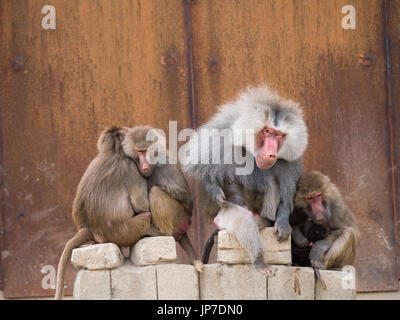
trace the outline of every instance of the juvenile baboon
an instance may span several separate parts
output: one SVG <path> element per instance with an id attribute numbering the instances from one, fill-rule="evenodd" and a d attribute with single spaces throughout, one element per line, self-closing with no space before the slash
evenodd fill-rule
<path id="1" fill-rule="evenodd" d="M 166 151 L 165 142 L 161 141 L 153 142 L 146 138 L 149 132 L 152 128 L 148 126 L 139 126 L 130 129 L 123 143 L 125 152 L 136 162 L 140 172 L 147 179 L 149 194 L 149 198 L 152 224 L 155 228 L 155 234 L 173 236 L 183 248 L 188 256 L 189 260 L 193 263 L 198 271 L 202 271 L 202 264 L 197 258 L 193 247 L 187 234 L 191 221 L 193 206 L 192 196 L 187 182 L 178 165 L 170 162 L 170 155 Z M 154 159 L 156 155 L 159 159 L 163 158 L 163 163 Z M 160 134 L 156 137 L 160 138 Z"/>
<path id="2" fill-rule="evenodd" d="M 321 238 L 313 242 L 309 254 L 309 258 L 311 266 L 321 269 L 337 268 L 353 264 L 359 239 L 359 233 L 354 216 L 344 201 L 336 185 L 330 181 L 328 177 L 318 172 L 314 171 L 303 175 L 299 178 L 298 186 L 294 202 L 294 211 L 291 218 L 291 223 L 293 227 L 292 238 L 296 246 L 300 248 L 304 248 L 308 246 L 310 241 L 307 238 L 307 233 L 319 234 Z M 302 225 L 307 219 L 311 219 L 313 223 L 306 231 Z"/>
<path id="3" fill-rule="evenodd" d="M 197 269 L 201 270 L 201 264 L 195 258 L 194 250 L 186 234 L 187 229 L 190 223 L 192 200 L 187 184 L 178 168 L 173 165 L 151 165 L 146 158 L 147 144 L 143 147 L 144 141 L 139 141 L 151 127 L 137 127 L 132 129 L 113 127 L 102 133 L 98 141 L 98 154 L 88 166 L 78 186 L 72 213 L 73 220 L 78 229 L 77 234 L 65 245 L 58 267 L 55 299 L 61 299 L 63 288 L 65 266 L 71 256 L 72 250 L 91 240 L 101 243 L 112 242 L 122 247 L 134 245 L 141 237 L 148 235 L 173 235 L 180 243 Z M 149 179 L 154 186 L 148 193 Z M 153 210 L 152 217 L 149 210 Z"/>
<path id="4" fill-rule="evenodd" d="M 199 211 L 212 219 L 228 204 L 225 192 L 226 186 L 230 184 L 238 184 L 240 196 L 246 198 L 246 207 L 257 212 L 262 217 L 275 221 L 274 226 L 278 240 L 282 241 L 288 238 L 291 232 L 289 219 L 297 182 L 302 170 L 301 158 L 307 144 L 307 129 L 300 109 L 297 103 L 283 99 L 270 91 L 268 87 L 256 87 L 248 90 L 240 95 L 238 99 L 222 106 L 214 117 L 200 128 L 197 135 L 193 135 L 185 147 L 188 155 L 182 170 L 190 177 L 200 180 L 199 195 Z M 255 219 L 246 214 L 239 215 L 235 210 L 235 217 L 225 213 L 218 218 L 219 226 L 234 234 L 238 239 L 245 238 L 250 240 L 241 244 L 247 250 L 256 269 L 270 275 L 274 272 L 265 262 L 259 234 Z M 212 138 L 219 137 L 224 131 L 224 143 L 219 146 L 211 145 L 210 149 L 202 149 Z M 247 159 L 246 163 L 255 166 L 250 172 L 239 171 L 246 168 L 243 162 L 238 161 L 237 155 L 242 155 Z M 230 164 L 223 160 L 227 154 L 234 154 L 234 159 Z M 209 135 L 201 134 L 209 129 Z M 215 162 L 215 154 L 219 160 L 219 164 Z M 260 201 L 248 201 L 257 197 Z M 241 233 L 249 233 L 246 237 Z M 252 145 L 246 141 L 253 141 Z"/>

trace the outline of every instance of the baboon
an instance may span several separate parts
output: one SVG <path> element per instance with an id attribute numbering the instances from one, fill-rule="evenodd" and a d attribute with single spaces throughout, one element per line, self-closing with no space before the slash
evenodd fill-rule
<path id="1" fill-rule="evenodd" d="M 78 186 L 72 209 L 72 217 L 78 231 L 74 237 L 66 243 L 58 265 L 55 299 L 62 299 L 65 267 L 71 256 L 72 250 L 88 241 L 105 242 L 113 242 L 120 246 L 130 246 L 136 242 L 145 235 L 150 226 L 151 221 L 146 179 L 140 174 L 135 162 L 123 150 L 122 143 L 128 131 L 128 128 L 111 127 L 103 132 L 97 141 L 98 154 L 91 162 L 85 172 Z"/>
<path id="2" fill-rule="evenodd" d="M 164 142 L 159 142 L 149 141 L 146 138 L 150 130 L 154 129 L 148 126 L 137 126 L 129 131 L 123 143 L 125 153 L 129 155 L 136 162 L 140 172 L 147 179 L 149 195 L 150 208 L 153 230 L 153 235 L 169 235 L 175 238 L 185 251 L 189 259 L 194 265 L 198 271 L 202 271 L 202 263 L 197 258 L 193 247 L 187 234 L 191 221 L 193 206 L 192 196 L 187 182 L 178 164 L 172 164 Z M 162 164 L 154 158 L 155 154 L 158 158 L 163 158 Z M 158 139 L 162 136 L 157 135 Z"/>
<path id="3" fill-rule="evenodd" d="M 298 248 L 304 248 L 308 246 L 310 241 L 309 234 L 312 233 L 321 239 L 319 239 L 313 241 L 309 254 L 309 260 L 312 267 L 320 269 L 324 269 L 337 268 L 353 264 L 359 239 L 359 231 L 353 214 L 345 203 L 338 189 L 335 184 L 331 182 L 329 178 L 319 172 L 315 171 L 303 175 L 300 177 L 294 202 L 294 210 L 290 221 L 293 227 L 292 240 Z M 308 230 L 304 230 L 304 222 L 311 218 L 313 224 L 308 225 Z"/>
<path id="4" fill-rule="evenodd" d="M 249 89 L 232 102 L 221 106 L 218 112 L 190 138 L 189 142 L 183 146 L 186 156 L 183 171 L 189 177 L 193 177 L 199 181 L 199 211 L 212 219 L 228 204 L 225 192 L 226 187 L 231 184 L 238 184 L 239 199 L 244 197 L 248 209 L 256 212 L 263 218 L 275 221 L 274 226 L 278 240 L 282 241 L 288 238 L 291 232 L 289 217 L 292 208 L 297 182 L 302 170 L 302 163 L 301 159 L 307 144 L 308 135 L 302 112 L 297 103 L 281 98 L 264 86 Z M 240 238 L 250 239 L 241 245 L 248 251 L 253 264 L 259 271 L 272 276 L 274 269 L 265 263 L 261 241 L 255 219 L 246 214 L 231 216 L 225 212 L 218 218 L 219 228 L 225 228 L 236 236 L 240 242 Z M 220 138 L 222 134 L 225 142 L 219 146 L 204 147 L 214 138 Z M 234 159 L 229 164 L 225 160 L 226 155 L 233 155 Z M 253 166 L 253 170 L 246 171 L 247 165 Z M 246 237 L 241 233 L 248 233 Z M 203 253 L 203 258 L 208 255 Z M 216 164 L 215 159 L 220 160 Z M 231 223 L 234 219 L 237 223 Z M 242 162 L 245 157 L 246 163 Z"/>
<path id="5" fill-rule="evenodd" d="M 122 247 L 131 246 L 144 236 L 164 234 L 157 229 L 160 225 L 152 222 L 150 211 L 152 207 L 162 207 L 163 212 L 155 210 L 156 221 L 161 220 L 167 225 L 176 227 L 172 229 L 183 239 L 179 241 L 185 249 L 189 250 L 187 245 L 188 239 L 183 232 L 182 228 L 188 227 L 188 222 L 183 223 L 180 210 L 176 199 L 182 199 L 190 213 L 191 195 L 187 192 L 186 185 L 182 182 L 181 173 L 169 166 L 161 170 L 157 165 L 153 167 L 145 158 L 145 152 L 133 150 L 134 145 L 131 140 L 141 129 L 135 129 L 112 127 L 103 132 L 98 140 L 98 153 L 86 170 L 78 186 L 73 205 L 72 214 L 73 220 L 78 229 L 77 234 L 67 242 L 60 259 L 58 266 L 55 299 L 61 299 L 63 290 L 65 266 L 70 258 L 73 249 L 78 247 L 88 241 L 93 241 L 101 243 L 112 242 Z M 182 184 L 172 184 L 170 188 L 162 193 L 162 189 L 148 192 L 148 178 L 157 172 L 168 172 L 169 181 L 175 181 Z M 192 252 L 187 253 L 194 261 L 194 251 L 192 247 Z M 160 188 L 164 187 L 165 181 L 160 178 Z M 161 173 L 153 175 L 157 177 L 163 176 Z M 184 225 L 177 227 L 177 222 Z M 163 216 L 157 220 L 159 215 Z"/>

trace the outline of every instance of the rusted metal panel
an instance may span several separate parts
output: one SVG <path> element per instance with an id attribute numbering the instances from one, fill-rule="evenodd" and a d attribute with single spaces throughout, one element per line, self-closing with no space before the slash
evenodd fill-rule
<path id="1" fill-rule="evenodd" d="M 195 1 L 192 7 L 195 89 L 197 93 L 197 115 L 201 124 L 215 112 L 217 106 L 235 97 L 238 92 L 248 86 L 266 82 L 283 96 L 300 102 L 303 106 L 310 133 L 309 146 L 305 156 L 305 170 L 316 169 L 328 174 L 341 190 L 346 201 L 354 212 L 362 232 L 362 236 L 356 262 L 358 274 L 357 286 L 359 291 L 385 291 L 398 289 L 395 255 L 396 247 L 394 233 L 392 191 L 387 113 L 386 106 L 383 14 L 381 1 L 351 1 L 356 10 L 356 30 L 343 30 L 341 23 L 343 16 L 342 7 L 349 4 L 346 0 L 328 1 L 309 0 L 295 1 L 281 1 L 265 0 L 235 1 L 225 0 L 217 1 Z"/>
<path id="2" fill-rule="evenodd" d="M 397 219 L 395 227 L 397 227 L 397 259 L 398 275 L 400 280 L 400 172 L 399 168 L 400 162 L 400 1 L 389 1 L 385 0 L 385 4 L 387 12 L 388 28 L 388 34 L 387 34 L 389 50 L 391 65 L 390 75 L 387 86 L 391 93 L 390 100 L 389 100 L 391 108 L 388 114 L 392 119 L 392 130 L 393 164 L 393 172 L 395 188 L 395 199 L 396 217 Z"/>
<path id="3" fill-rule="evenodd" d="M 44 276 L 40 271 L 45 265 L 56 267 L 63 247 L 75 231 L 71 216 L 71 208 L 77 185 L 87 165 L 96 153 L 96 142 L 101 130 L 110 125 L 127 125 L 148 124 L 167 130 L 169 120 L 178 120 L 178 129 L 190 127 L 191 123 L 188 101 L 187 49 L 185 43 L 185 28 L 182 1 L 156 0 L 125 0 L 121 1 L 105 0 L 69 1 L 55 0 L 50 3 L 56 8 L 56 30 L 43 30 L 41 26 L 41 9 L 48 1 L 25 1 L 5 0 L 0 2 L 0 42 L 2 46 L 0 53 L 1 86 L 0 91 L 2 143 L 3 157 L 1 164 L 4 171 L 3 210 L 6 234 L 6 246 L 3 252 L 5 271 L 5 296 L 13 297 L 52 296 L 55 290 L 43 290 L 41 283 Z M 67 294 L 71 294 L 75 270 L 71 266 L 67 275 Z"/>

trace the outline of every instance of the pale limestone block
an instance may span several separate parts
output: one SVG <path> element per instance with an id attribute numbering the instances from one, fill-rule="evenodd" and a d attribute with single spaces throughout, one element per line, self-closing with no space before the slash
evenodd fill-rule
<path id="1" fill-rule="evenodd" d="M 158 299 L 163 300 L 199 300 L 199 291 L 198 276 L 194 266 L 183 264 L 164 264 L 156 266 L 157 274 L 157 279 Z"/>
<path id="2" fill-rule="evenodd" d="M 268 300 L 314 300 L 314 287 L 315 283 L 314 276 L 314 269 L 307 267 L 275 266 L 277 269 L 276 275 L 268 279 Z"/>
<path id="3" fill-rule="evenodd" d="M 79 248 L 73 250 L 72 252 L 71 261 L 74 266 L 79 269 L 83 268 L 91 270 L 113 269 L 119 267 L 123 262 L 123 257 L 121 252 L 119 248 L 116 244 L 112 243 L 106 243 L 102 244 L 97 244 Z"/>
<path id="4" fill-rule="evenodd" d="M 267 277 L 259 272 L 251 265 L 234 265 L 212 264 L 204 265 L 203 272 L 199 273 L 200 281 L 200 298 L 203 300 L 257 300 L 265 300 L 267 297 Z"/>
<path id="5" fill-rule="evenodd" d="M 131 255 L 131 260 L 134 265 L 142 266 L 159 264 L 170 263 L 175 263 L 177 258 L 176 249 L 176 243 L 174 238 L 170 236 L 162 236 L 158 237 L 147 237 L 140 240 L 133 247 Z"/>
<path id="6" fill-rule="evenodd" d="M 76 300 L 111 300 L 111 291 L 110 270 L 88 270 L 82 269 L 79 270 L 75 279 L 73 294 L 73 298 Z"/>
<path id="7" fill-rule="evenodd" d="M 113 300 L 157 300 L 156 270 L 155 266 L 148 266 L 142 267 L 126 264 L 117 269 L 111 270 L 111 296 Z"/>
<path id="8" fill-rule="evenodd" d="M 319 283 L 316 284 L 316 300 L 354 300 L 357 298 L 356 289 L 356 281 L 355 268 L 352 266 L 346 266 L 339 270 L 320 270 L 321 279 L 323 280 L 326 286 L 326 290 L 325 291 Z"/>
<path id="9" fill-rule="evenodd" d="M 276 235 L 274 233 L 274 228 L 265 228 L 260 230 L 260 235 L 264 248 L 264 255 L 267 263 L 271 264 L 290 265 L 291 263 L 291 241 L 290 236 L 286 241 L 280 242 L 276 239 Z M 246 264 L 251 263 L 249 256 L 246 250 L 242 248 L 235 236 L 225 230 L 223 230 L 218 233 L 218 241 L 217 262 L 227 264 Z"/>

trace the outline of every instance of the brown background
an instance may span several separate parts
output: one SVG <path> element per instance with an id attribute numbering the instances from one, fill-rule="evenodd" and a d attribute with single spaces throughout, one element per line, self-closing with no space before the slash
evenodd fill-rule
<path id="1" fill-rule="evenodd" d="M 0 5 L 0 124 L 0 184 L 1 214 L 0 231 L 2 287 L 7 297 L 53 296 L 54 290 L 43 290 L 41 267 L 48 265 L 56 266 L 63 247 L 75 230 L 71 217 L 71 207 L 77 184 L 87 165 L 96 153 L 96 140 L 102 129 L 113 124 L 130 126 L 148 124 L 168 131 L 168 120 L 178 120 L 178 128 L 195 127 L 205 122 L 215 111 L 218 105 L 228 101 L 249 85 L 268 83 L 283 96 L 300 102 L 304 108 L 310 135 L 310 143 L 305 156 L 305 169 L 318 169 L 329 175 L 338 184 L 359 222 L 363 234 L 356 262 L 358 291 L 389 291 L 398 289 L 396 255 L 398 249 L 400 178 L 398 173 L 400 132 L 397 128 L 400 121 L 400 1 L 243 0 L 195 1 L 169 0 L 61 0 L 45 1 L 1 0 Z M 198 252 L 212 227 L 195 214 L 190 234 Z M 57 30 L 43 30 L 41 8 L 47 4 L 56 6 Z M 343 30 L 341 7 L 351 3 L 356 9 L 357 30 Z M 69 267 L 66 294 L 71 293 L 75 270 Z M 11 67 L 15 57 L 23 57 L 25 62 L 21 69 Z M 187 262 L 180 249 L 180 262 Z"/>

